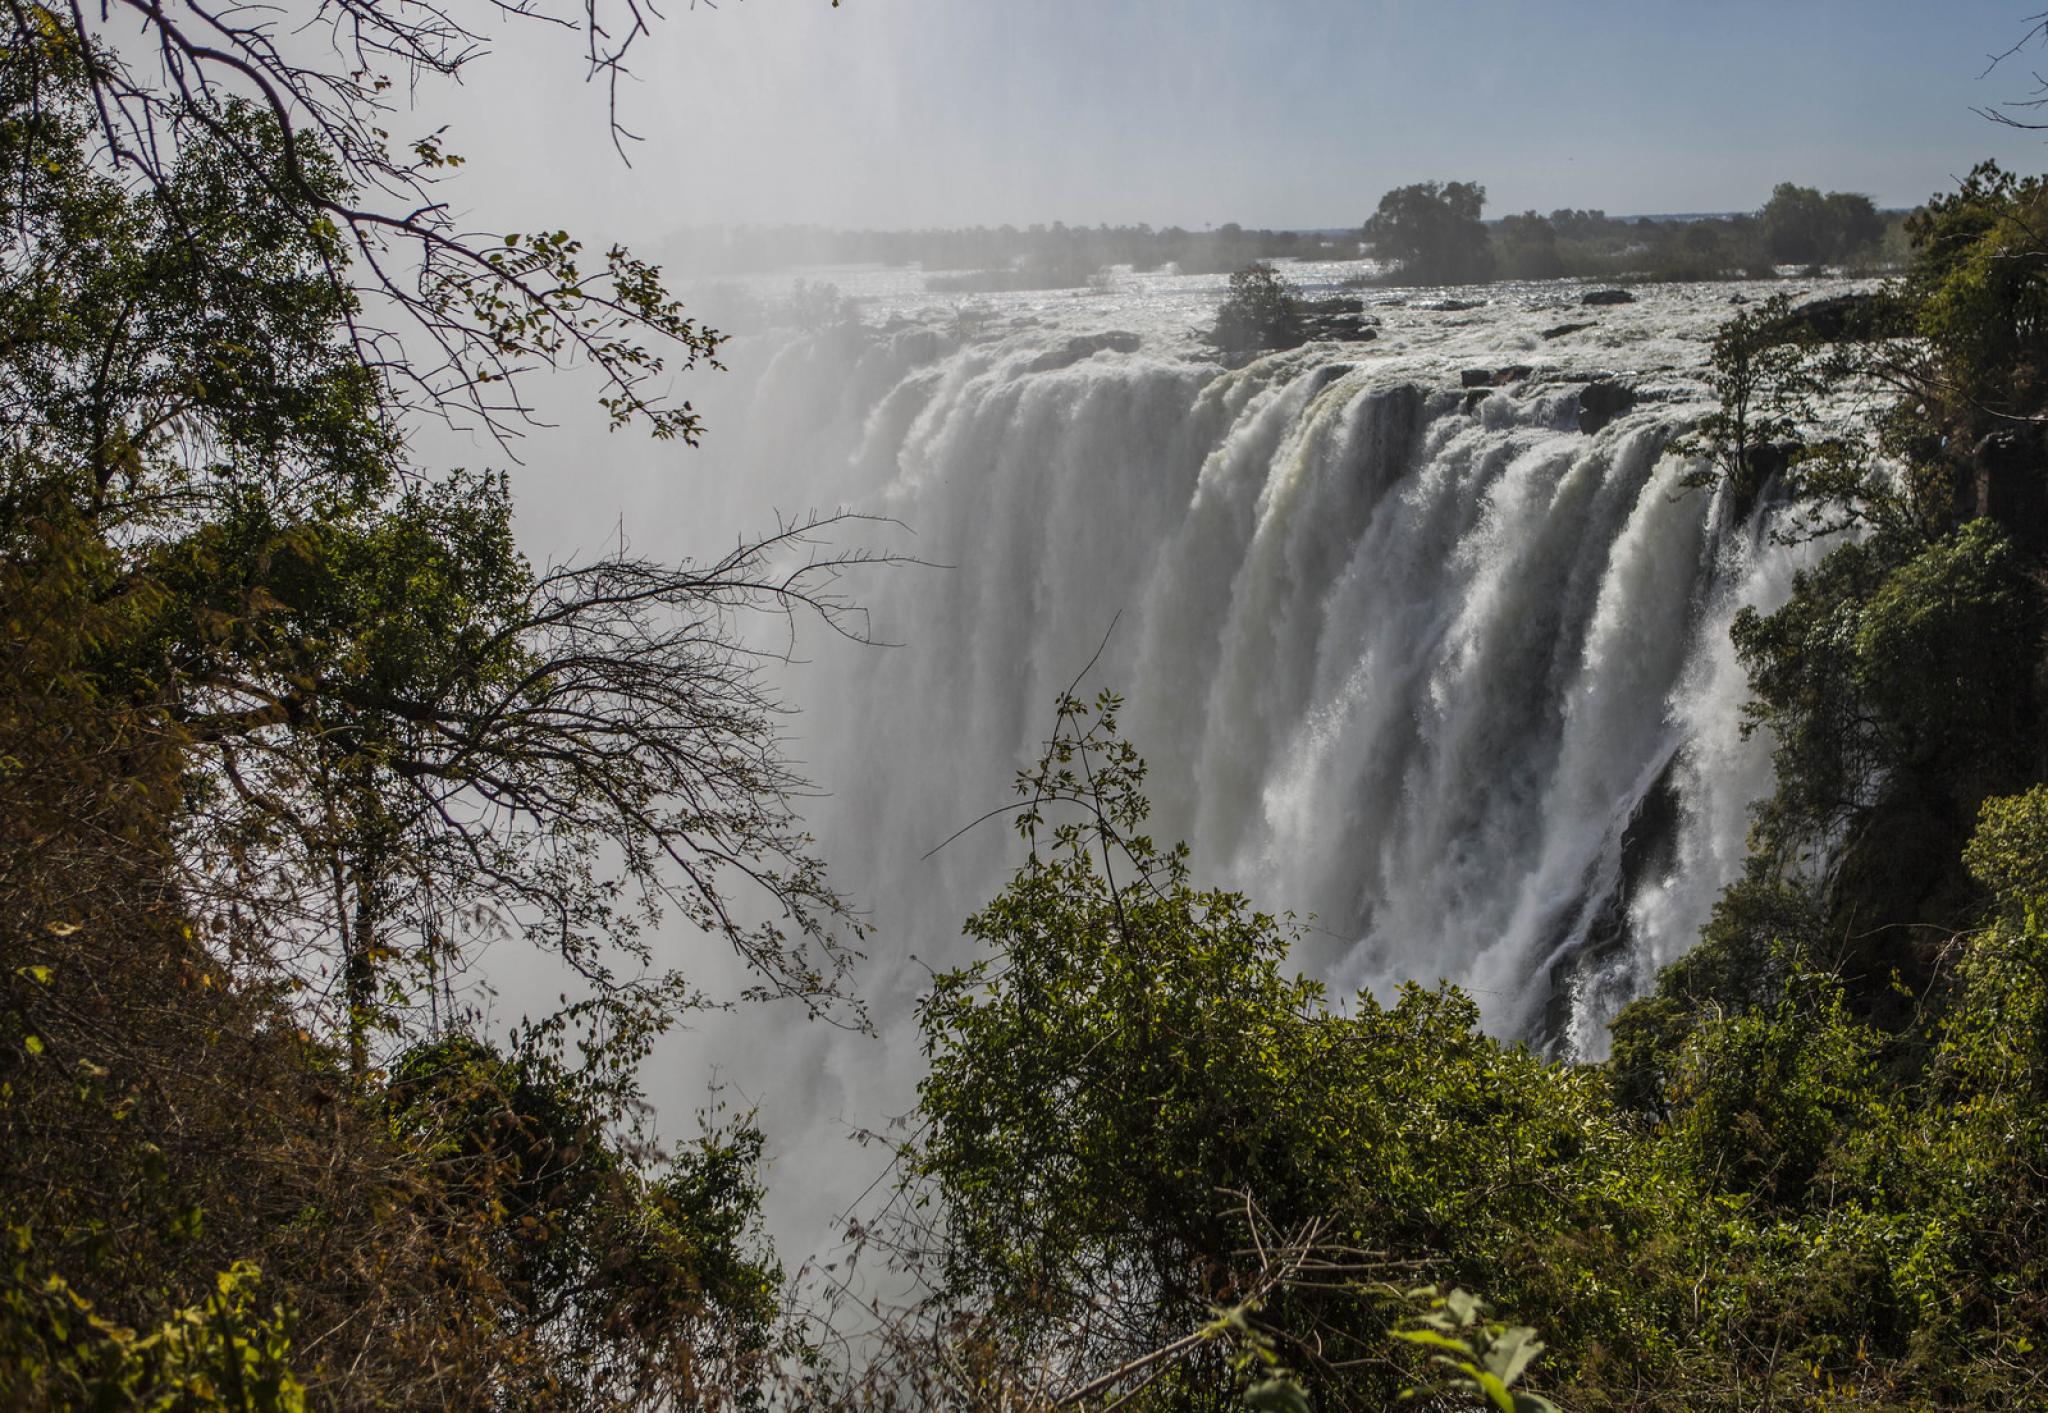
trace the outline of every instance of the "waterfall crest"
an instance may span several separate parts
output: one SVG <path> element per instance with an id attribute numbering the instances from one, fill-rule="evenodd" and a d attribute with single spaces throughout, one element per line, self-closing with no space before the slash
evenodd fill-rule
<path id="1" fill-rule="evenodd" d="M 927 862 L 923 852 L 992 805 L 1047 727 L 1052 699 L 1109 638 L 1089 683 L 1125 693 L 1127 729 L 1149 760 L 1158 834 L 1189 839 L 1201 874 L 1315 919 L 1314 944 L 1299 963 L 1338 991 L 1449 978 L 1474 992 L 1491 1028 L 1585 1056 L 1602 1054 L 1610 1012 L 1686 947 L 1741 857 L 1748 802 L 1768 786 L 1767 744 L 1739 737 L 1743 681 L 1725 646 L 1737 607 L 1782 596 L 1794 557 L 1730 517 L 1718 493 L 1688 487 L 1667 443 L 1701 409 L 1698 388 L 1677 381 L 1591 436 L 1577 427 L 1579 383 L 1536 376 L 1473 397 L 1428 360 L 1360 357 L 1357 346 L 1319 345 L 1235 369 L 1030 333 L 969 343 L 920 327 L 854 340 L 844 330 L 792 341 L 765 361 L 750 420 L 787 439 L 770 459 L 803 468 L 808 501 L 869 509 L 911 527 L 914 553 L 946 567 L 888 575 L 868 597 L 890 650 L 828 653 L 796 691 L 810 767 L 832 795 L 815 814 L 829 858 L 876 917 L 877 1006 L 888 1015 L 917 991 L 924 967 L 954 960 L 958 918 L 1001 884 L 1009 842 L 997 826 Z"/>
<path id="2" fill-rule="evenodd" d="M 1770 787 L 1769 741 L 1740 734 L 1746 685 L 1726 632 L 1741 605 L 1776 606 L 1813 553 L 1775 545 L 1759 522 L 1736 523 L 1720 493 L 1684 486 L 1685 463 L 1666 447 L 1705 406 L 1702 383 L 1683 368 L 1633 375 L 1637 404 L 1592 435 L 1578 428 L 1582 375 L 1551 367 L 1475 395 L 1443 346 L 1316 345 L 1228 370 L 1156 336 L 1086 342 L 1044 325 L 977 339 L 921 323 L 886 332 L 826 331 L 744 351 L 743 411 L 725 410 L 734 502 L 851 507 L 902 523 L 907 551 L 940 567 L 890 570 L 859 586 L 885 649 L 828 644 L 789 682 L 794 747 L 826 794 L 807 809 L 825 857 L 875 925 L 863 982 L 881 1042 L 793 1033 L 777 1065 L 794 1084 L 751 1089 L 771 1123 L 790 1098 L 812 1117 L 789 1120 L 783 1141 L 832 1163 L 818 1133 L 906 1110 L 921 1068 L 912 1009 L 931 972 L 967 959 L 959 921 L 998 889 L 1019 857 L 1013 835 L 993 821 L 930 853 L 965 823 L 1006 802 L 1013 771 L 1036 756 L 1057 693 L 1102 649 L 1084 690 L 1110 686 L 1126 695 L 1125 730 L 1149 761 L 1156 838 L 1189 840 L 1198 878 L 1244 890 L 1262 907 L 1314 917 L 1296 963 L 1338 995 L 1448 978 L 1474 994 L 1489 1029 L 1583 1059 L 1604 1056 L 1612 1013 L 1685 949 L 1742 860 L 1750 804 Z M 1470 333 L 1525 356 L 1530 337 L 1512 328 Z"/>

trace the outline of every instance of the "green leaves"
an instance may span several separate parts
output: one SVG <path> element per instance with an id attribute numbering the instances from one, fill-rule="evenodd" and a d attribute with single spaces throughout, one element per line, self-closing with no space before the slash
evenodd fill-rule
<path id="1" fill-rule="evenodd" d="M 1394 1339 L 1428 1350 L 1430 1362 L 1452 1372 L 1440 1388 L 1403 1390 L 1404 1399 L 1424 1393 L 1461 1392 L 1482 1395 L 1500 1413 L 1558 1413 L 1554 1404 L 1540 1396 L 1512 1388 L 1545 1346 L 1532 1327 L 1507 1325 L 1487 1319 L 1488 1303 L 1461 1288 L 1442 1294 L 1434 1286 L 1408 1291 L 1406 1301 L 1427 1301 L 1426 1310 L 1391 1332 Z"/>
<path id="2" fill-rule="evenodd" d="M 1144 762 L 1116 732 L 1117 700 L 1107 693 L 1091 705 L 1063 698 L 1046 752 L 1018 777 L 1025 862 L 1002 893 L 966 924 L 987 955 L 936 979 L 919 1015 L 931 1069 L 919 1092 L 924 1133 L 904 1148 L 905 1195 L 941 1210 L 943 1232 L 926 1236 L 948 1300 L 990 1315 L 1019 1350 L 1054 1345 L 1083 1367 L 1116 1367 L 1150 1340 L 1162 1346 L 1262 1280 L 1260 1251 L 1312 1227 L 1361 1261 L 1447 1255 L 1496 1269 L 1504 1249 L 1570 1226 L 1578 1202 L 1610 1219 L 1605 1175 L 1627 1170 L 1637 1153 L 1593 1076 L 1556 1068 L 1476 1034 L 1477 1008 L 1453 990 L 1406 987 L 1391 1006 L 1362 995 L 1339 1013 L 1320 986 L 1287 970 L 1297 924 L 1191 880 L 1184 847 L 1162 848 L 1145 835 Z M 1259 1316 L 1290 1376 L 1268 1369 L 1251 1385 L 1272 1401 L 1350 1388 L 1288 1343 L 1296 1331 L 1314 1330 L 1318 1361 L 1372 1361 L 1385 1342 L 1379 1309 L 1342 1278 L 1267 1297 Z M 1507 1341 L 1500 1355 L 1513 1375 L 1534 1351 Z"/>
<path id="3" fill-rule="evenodd" d="M 1431 181 L 1400 187 L 1383 194 L 1373 215 L 1364 223 L 1362 234 L 1378 258 L 1399 261 L 1401 282 L 1413 284 L 1473 282 L 1489 278 L 1493 267 L 1493 251 L 1480 217 L 1486 200 L 1486 189 L 1477 183 Z"/>
<path id="4" fill-rule="evenodd" d="M 1229 293 L 1220 306 L 1209 339 L 1226 353 L 1247 353 L 1261 350 L 1290 348 L 1302 340 L 1303 303 L 1297 293 L 1269 265 L 1258 263 L 1237 271 L 1230 276 Z"/>
<path id="5" fill-rule="evenodd" d="M 109 1319 L 60 1275 L 30 1278 L 30 1260 L 37 1254 L 26 1228 L 17 1228 L 17 1253 L 0 1270 L 0 1396 L 29 1400 L 36 1391 L 63 1392 L 63 1402 L 93 1407 L 200 1408 L 246 1413 L 304 1413 L 306 1389 L 291 1368 L 294 1318 L 283 1303 L 258 1304 L 263 1275 L 251 1262 L 237 1261 L 217 1273 L 205 1299 L 176 1310 L 145 1335 Z"/>
<path id="6" fill-rule="evenodd" d="M 1243 1400 L 1246 1407 L 1258 1413 L 1311 1413 L 1311 1405 L 1303 1388 L 1292 1377 L 1277 1377 L 1257 1381 L 1246 1389 Z"/>

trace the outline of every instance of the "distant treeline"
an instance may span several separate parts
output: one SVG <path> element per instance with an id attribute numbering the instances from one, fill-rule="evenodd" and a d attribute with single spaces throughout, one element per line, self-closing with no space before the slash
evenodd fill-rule
<path id="1" fill-rule="evenodd" d="M 1204 232 L 1145 224 L 1088 227 L 1053 224 L 897 231 L 845 231 L 816 226 L 706 228 L 679 233 L 664 252 L 680 267 L 703 273 L 744 273 L 818 265 L 873 264 L 947 272 L 969 272 L 978 277 L 951 283 L 954 289 L 1059 288 L 1084 286 L 1097 271 L 1117 265 L 1145 271 L 1171 264 L 1186 273 L 1226 272 L 1256 261 L 1285 258 L 1350 259 L 1360 254 L 1355 234 L 1246 229 L 1233 222 Z"/>
<path id="2" fill-rule="evenodd" d="M 1780 183 L 1758 213 L 1681 219 L 1614 218 L 1599 210 L 1526 211 L 1491 223 L 1481 221 L 1486 189 L 1475 183 L 1427 181 L 1389 191 L 1361 232 L 1372 254 L 1395 268 L 1371 281 L 1420 284 L 1475 283 L 1496 279 L 1583 277 L 1674 281 L 1768 276 L 1784 265 L 1874 268 L 1898 266 L 1905 258 L 1904 213 L 1882 213 L 1867 196 Z"/>
<path id="3" fill-rule="evenodd" d="M 1475 183 L 1428 182 L 1390 190 L 1376 213 L 1356 231 L 1247 229 L 1234 222 L 1199 232 L 1177 227 L 1045 224 L 894 231 L 846 231 L 817 226 L 703 228 L 679 233 L 665 247 L 669 263 L 705 276 L 851 264 L 920 268 L 934 293 L 985 293 L 1007 290 L 1081 288 L 1117 266 L 1142 273 L 1170 266 L 1185 274 L 1228 273 L 1258 262 L 1286 259 L 1351 260 L 1369 253 L 1396 265 L 1395 283 L 1454 283 L 1570 277 L 1694 280 L 1766 275 L 1782 264 L 1894 266 L 1904 259 L 1903 213 L 1880 213 L 1868 197 L 1781 184 L 1760 212 L 1705 217 L 1609 217 L 1604 211 L 1564 208 L 1545 214 L 1532 210 L 1489 222 L 1481 219 L 1486 190 Z"/>

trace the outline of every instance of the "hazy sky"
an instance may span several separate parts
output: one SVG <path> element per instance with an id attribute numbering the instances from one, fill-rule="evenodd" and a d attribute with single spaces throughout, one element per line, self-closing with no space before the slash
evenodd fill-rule
<path id="1" fill-rule="evenodd" d="M 1870 193 L 1885 205 L 1913 204 L 1989 155 L 2036 170 L 2048 151 L 2037 136 L 1997 130 L 1970 108 L 2026 95 L 2038 54 L 2022 55 L 1980 81 L 1988 56 L 2022 34 L 2030 0 L 1233 0 L 843 0 L 724 0 L 715 8 L 673 0 L 621 98 L 628 121 L 646 136 L 628 173 L 602 145 L 602 95 L 578 85 L 573 51 L 514 34 L 470 75 L 453 140 L 474 161 L 464 187 L 479 214 L 533 211 L 623 235 L 654 236 L 681 224 L 800 221 L 877 227 L 1041 221 L 1334 226 L 1358 223 L 1388 186 L 1434 177 L 1485 183 L 1493 216 L 1526 207 L 1597 206 L 1614 213 L 1755 208 L 1778 179 Z"/>

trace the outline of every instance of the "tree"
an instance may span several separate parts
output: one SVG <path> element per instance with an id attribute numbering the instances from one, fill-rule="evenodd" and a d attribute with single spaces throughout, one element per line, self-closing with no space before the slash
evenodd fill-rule
<path id="1" fill-rule="evenodd" d="M 1556 230 L 1551 222 L 1533 210 L 1522 214 L 1506 216 L 1499 224 L 1496 234 L 1502 272 L 1511 279 L 1552 279 L 1564 274 L 1564 263 L 1558 247 Z"/>
<path id="2" fill-rule="evenodd" d="M 195 145 L 226 150 L 240 190 L 260 198 L 283 220 L 329 248 L 318 275 L 357 306 L 345 330 L 348 349 L 399 404 L 512 436 L 531 415 L 518 390 L 524 374 L 578 357 L 599 371 L 601 403 L 616 426 L 639 421 L 658 436 L 694 441 L 701 428 L 693 409 L 658 390 L 666 372 L 714 358 L 721 337 L 690 318 L 662 286 L 659 270 L 615 245 L 591 260 L 580 241 L 563 231 L 496 234 L 464 230 L 440 188 L 462 165 L 439 131 L 394 134 L 398 98 L 434 79 L 453 81 L 490 46 L 487 33 L 446 5 L 420 4 L 398 9 L 361 0 L 315 0 L 296 13 L 134 0 L 56 11 L 27 0 L 13 0 L 4 11 L 9 55 L 67 69 L 80 83 L 96 158 L 159 190 Z M 609 94 L 611 135 L 622 156 L 630 139 L 616 102 L 632 51 L 658 16 L 638 0 L 587 6 L 518 6 L 504 15 L 580 34 L 587 75 Z M 247 98 L 268 121 L 253 125 L 235 116 L 234 96 Z M 216 258 L 200 244 L 193 260 L 211 265 Z"/>
<path id="3" fill-rule="evenodd" d="M 1209 338 L 1212 343 L 1227 353 L 1242 354 L 1261 350 L 1291 348 L 1303 340 L 1303 308 L 1301 300 L 1269 264 L 1255 263 L 1231 274 L 1228 295 L 1219 307 Z"/>
<path id="4" fill-rule="evenodd" d="M 1760 214 L 1765 239 L 1773 259 L 1783 263 L 1806 264 L 1820 262 L 1829 256 L 1831 244 L 1830 219 L 1825 201 L 1818 189 L 1780 182 Z"/>
<path id="5" fill-rule="evenodd" d="M 1401 282 L 1414 284 L 1479 282 L 1491 277 L 1493 256 L 1480 215 L 1485 203 L 1485 188 L 1475 183 L 1431 181 L 1398 188 L 1386 193 L 1362 230 L 1362 237 L 1378 257 L 1398 262 Z"/>
<path id="6" fill-rule="evenodd" d="M 1874 246 L 1883 235 L 1883 224 L 1869 196 L 1834 191 L 1823 196 L 1818 189 L 1780 182 L 1760 214 L 1764 238 L 1772 258 L 1780 263 L 1837 263 Z"/>
<path id="7" fill-rule="evenodd" d="M 1858 193 L 1830 192 L 1825 199 L 1832 242 L 1832 258 L 1839 262 L 1875 248 L 1884 235 L 1884 223 L 1870 196 Z"/>
<path id="8" fill-rule="evenodd" d="M 635 931 L 665 907 L 742 948 L 766 991 L 832 1008 L 849 930 L 793 815 L 794 778 L 736 615 L 839 609 L 801 522 L 706 565 L 667 565 L 619 552 L 591 563 L 536 567 L 515 545 L 503 477 L 423 470 L 407 451 L 407 369 L 371 336 L 341 207 L 355 209 L 347 162 L 275 109 L 193 86 L 220 51 L 165 58 L 188 87 L 151 94 L 61 17 L 14 9 L 16 45 L 0 55 L 0 847 L 0 899 L 12 921 L 0 946 L 0 1190 L 12 1246 L 0 1273 L 0 1400 L 25 1406 L 204 1395 L 221 1367 L 322 1404 L 719 1403 L 760 1379 L 778 1276 L 756 1236 L 758 1138 L 743 1124 L 665 1161 L 638 1100 L 637 1065 L 652 1037 L 697 1001 L 679 964 Z M 575 999 L 490 1041 L 453 984 L 479 941 L 509 931 L 533 938 L 581 976 Z M 175 123 L 148 152 L 107 146 L 123 112 Z M 681 436 L 685 426 L 615 383 L 612 409 Z M 526 322 L 496 352 L 552 337 Z"/>
<path id="9" fill-rule="evenodd" d="M 91 163 L 88 67 L 64 38 L 7 67 L 5 249 L 10 349 L 0 382 L 11 434 L 3 496 L 18 520 L 74 520 L 105 546 L 107 586 L 147 605 L 130 633 L 104 642 L 97 670 L 154 708 L 188 760 L 190 806 L 180 824 L 189 903 L 225 931 L 287 921 L 311 949 L 303 980 L 331 964 L 359 1070 L 368 1064 L 370 1036 L 411 1000 L 434 1000 L 476 936 L 508 930 L 539 941 L 576 970 L 602 1002 L 672 1017 L 691 997 L 677 968 L 622 981 L 617 965 L 650 960 L 636 933 L 665 907 L 742 950 L 769 993 L 831 1006 L 846 960 L 844 914 L 789 805 L 803 785 L 779 757 L 774 704 L 734 631 L 737 613 L 810 609 L 854 632 L 828 585 L 844 561 L 812 557 L 813 523 L 794 523 L 709 565 L 665 565 L 627 555 L 536 571 L 514 545 L 502 478 L 422 475 L 408 463 L 387 382 L 364 367 L 350 331 L 359 303 L 330 273 L 345 257 L 330 231 L 291 206 L 292 182 L 248 180 L 248 153 L 285 162 L 284 137 L 261 109 L 230 103 L 154 186 L 132 190 Z M 327 171 L 306 139 L 299 171 Z"/>
<path id="10" fill-rule="evenodd" d="M 506 1292 L 501 1318 L 521 1336 L 548 1347 L 536 1377 L 506 1393 L 543 1403 L 553 1381 L 566 1377 L 593 1404 L 714 1403 L 764 1382 L 773 1352 L 782 1274 L 759 1232 L 761 1135 L 746 1118 L 727 1131 L 709 1131 L 650 1175 L 607 1133 L 605 1100 L 582 1076 L 528 1048 L 507 1055 L 472 1037 L 457 1036 L 417 1046 L 398 1060 L 385 1098 L 394 1123 L 440 1170 L 461 1215 L 491 1228 Z"/>
<path id="11" fill-rule="evenodd" d="M 1526 1273 L 1508 1274 L 1497 1260 L 1510 1244 L 1562 1225 L 1631 1144 L 1591 1075 L 1572 1075 L 1479 1035 L 1471 1002 L 1454 991 L 1407 986 L 1391 1005 L 1362 994 L 1340 1013 L 1317 984 L 1284 967 L 1297 924 L 1256 911 L 1241 894 L 1195 886 L 1184 846 L 1161 850 L 1145 834 L 1144 763 L 1116 731 L 1117 698 L 1105 693 L 1092 705 L 1066 697 L 1044 757 L 1017 780 L 1025 865 L 966 929 L 986 950 L 981 961 L 937 977 L 919 1015 L 932 1070 L 919 1089 L 919 1135 L 903 1148 L 902 1222 L 878 1230 L 935 1285 L 935 1300 L 998 1349 L 1066 1390 L 1184 1337 L 1236 1305 L 1328 1407 L 1380 1408 L 1400 1390 L 1401 1369 L 1371 1354 L 1384 1343 L 1392 1312 L 1359 1288 L 1398 1271 L 1445 1266 L 1479 1273 L 1507 1300 L 1528 1294 Z M 1158 1406 L 1215 1406 L 1247 1377 L 1223 1341 L 1195 1342 Z M 1306 1234 L 1317 1274 L 1273 1280 L 1274 1251 Z M 1543 1191 L 1508 1175 L 1544 1171 Z M 1560 1323 L 1567 1338 L 1592 1327 Z"/>

